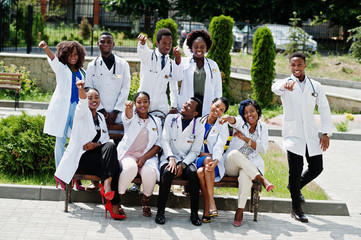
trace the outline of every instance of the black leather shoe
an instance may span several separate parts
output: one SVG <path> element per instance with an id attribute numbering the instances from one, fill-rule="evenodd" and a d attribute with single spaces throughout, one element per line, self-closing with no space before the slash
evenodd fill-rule
<path id="1" fill-rule="evenodd" d="M 300 190 L 299 199 L 301 203 L 305 203 L 305 199 L 304 196 L 303 196 L 301 191 Z M 289 185 L 287 185 L 287 189 L 290 191 Z"/>
<path id="2" fill-rule="evenodd" d="M 291 217 L 294 218 L 299 221 L 307 223 L 308 221 L 307 217 L 305 215 L 301 209 L 295 210 L 296 209 L 292 209 L 291 213 Z"/>
<path id="3" fill-rule="evenodd" d="M 164 211 L 157 211 L 156 218 L 155 217 L 155 222 L 158 224 L 165 224 L 165 218 Z"/>
<path id="4" fill-rule="evenodd" d="M 202 222 L 197 213 L 195 214 L 191 214 L 190 219 L 193 225 L 198 226 L 199 226 L 203 223 Z"/>

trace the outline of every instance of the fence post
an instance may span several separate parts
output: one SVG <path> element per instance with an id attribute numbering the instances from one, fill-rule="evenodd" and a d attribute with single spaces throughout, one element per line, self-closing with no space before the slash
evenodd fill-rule
<path id="1" fill-rule="evenodd" d="M 156 24 L 158 21 L 159 10 L 157 9 L 155 10 L 154 19 L 154 23 L 153 28 L 155 32 L 156 26 Z"/>
<path id="2" fill-rule="evenodd" d="M 3 4 L 4 3 L 0 2 L 0 53 L 3 49 L 3 18 L 4 14 L 3 9 Z"/>
<path id="3" fill-rule="evenodd" d="M 27 53 L 29 54 L 31 52 L 32 44 L 32 33 L 33 17 L 33 7 L 30 5 L 28 5 L 28 15 L 27 38 Z"/>

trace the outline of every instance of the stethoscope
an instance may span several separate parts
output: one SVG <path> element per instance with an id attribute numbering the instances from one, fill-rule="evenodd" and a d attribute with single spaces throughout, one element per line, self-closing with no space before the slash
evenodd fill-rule
<path id="1" fill-rule="evenodd" d="M 318 93 L 316 92 L 314 86 L 312 82 L 308 76 L 306 76 L 310 83 L 313 90 L 314 91 L 310 94 L 314 97 L 318 97 Z M 291 78 L 289 80 L 288 78 L 288 82 L 290 80 L 294 80 Z"/>
<path id="2" fill-rule="evenodd" d="M 148 117 L 150 117 L 153 121 L 156 127 L 157 131 L 158 134 L 158 127 L 156 122 L 154 118 L 151 114 L 148 113 Z M 141 126 L 143 124 L 139 121 L 138 120 L 138 124 Z"/>
<path id="3" fill-rule="evenodd" d="M 153 50 L 151 57 L 152 67 L 150 70 L 150 72 L 154 73 L 158 73 L 157 69 L 158 61 L 158 57 L 156 53 L 154 52 L 157 50 Z M 169 77 L 172 77 L 172 62 L 170 59 L 170 72 Z M 153 61 L 154 57 L 155 55 L 155 60 L 156 60 L 155 62 Z"/>
<path id="4" fill-rule="evenodd" d="M 94 77 L 97 70 L 97 63 L 99 56 L 97 56 L 97 58 L 95 60 L 94 64 L 95 70 L 93 74 L 93 78 Z M 113 77 L 115 76 L 116 62 L 117 61 L 114 61 L 113 70 Z M 100 61 L 100 65 L 101 67 L 103 62 L 101 59 Z M 103 73 L 99 74 L 102 75 L 102 74 Z"/>
<path id="5" fill-rule="evenodd" d="M 209 69 L 211 74 L 211 78 L 213 81 L 213 73 L 209 62 L 208 58 L 205 57 L 206 60 L 209 67 Z M 192 60 L 195 62 L 197 62 L 192 58 L 191 57 L 190 62 L 191 64 Z"/>
<path id="6" fill-rule="evenodd" d="M 194 117 L 193 122 L 193 126 L 191 139 L 195 139 L 195 130 L 196 120 Z M 178 115 L 177 117 L 172 119 L 171 126 L 172 127 L 174 123 L 175 121 L 177 125 L 177 128 L 179 128 L 177 120 L 178 120 L 178 118 L 182 115 Z"/>

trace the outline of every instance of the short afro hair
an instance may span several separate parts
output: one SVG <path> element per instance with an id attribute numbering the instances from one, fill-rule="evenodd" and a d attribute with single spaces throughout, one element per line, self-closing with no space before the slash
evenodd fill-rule
<path id="1" fill-rule="evenodd" d="M 164 36 L 171 36 L 173 40 L 173 36 L 172 33 L 169 29 L 165 28 L 162 28 L 158 30 L 156 34 L 156 39 L 158 43 L 159 43 L 163 35 Z"/>
<path id="2" fill-rule="evenodd" d="M 113 35 L 109 32 L 105 31 L 101 33 L 99 37 L 100 38 L 102 36 L 109 36 L 114 39 Z"/>
<path id="3" fill-rule="evenodd" d="M 306 61 L 306 56 L 301 52 L 296 52 L 292 53 L 289 57 L 289 61 L 290 60 L 295 57 L 298 57 L 304 60 L 305 63 Z"/>
<path id="4" fill-rule="evenodd" d="M 75 63 L 75 68 L 78 69 L 82 68 L 85 60 L 86 52 L 85 48 L 78 42 L 76 41 L 64 41 L 59 43 L 56 47 L 57 49 L 56 56 L 59 60 L 60 62 L 64 64 L 68 64 L 67 60 L 68 56 L 70 56 L 74 50 L 75 49 L 77 50 L 78 54 L 78 60 L 76 64 Z"/>
<path id="5" fill-rule="evenodd" d="M 204 30 L 192 30 L 187 36 L 187 45 L 191 51 L 192 49 L 192 45 L 195 40 L 200 37 L 205 41 L 207 48 L 207 53 L 211 47 L 213 42 L 212 43 L 211 37 L 209 34 L 209 33 Z"/>
<path id="6" fill-rule="evenodd" d="M 196 117 L 197 118 L 202 116 L 202 106 L 203 108 L 202 102 L 199 98 L 195 97 L 193 97 L 189 98 L 197 103 L 196 110 L 198 114 Z"/>

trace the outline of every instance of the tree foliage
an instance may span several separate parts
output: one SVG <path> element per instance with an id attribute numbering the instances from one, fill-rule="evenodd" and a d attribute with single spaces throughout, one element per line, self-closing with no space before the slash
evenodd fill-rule
<path id="1" fill-rule="evenodd" d="M 174 48 L 173 47 L 177 46 L 178 37 L 177 32 L 178 25 L 177 25 L 173 19 L 169 18 L 167 19 L 163 19 L 157 22 L 153 37 L 153 46 L 155 49 L 156 45 L 156 34 L 160 28 L 165 28 L 169 29 L 172 33 L 173 37 L 172 49 Z M 171 50 L 169 54 L 172 59 L 174 56 L 173 54 L 173 50 L 172 50 Z"/>
<path id="2" fill-rule="evenodd" d="M 348 41 L 353 41 L 350 49 L 352 56 L 354 56 L 360 63 L 361 61 L 361 16 L 360 14 L 357 18 L 359 21 L 360 26 L 350 30 L 350 32 L 354 33 L 352 37 L 351 35 L 348 39 Z"/>
<path id="3" fill-rule="evenodd" d="M 112 0 L 103 0 L 102 2 L 104 3 L 108 11 L 115 11 L 118 15 L 123 16 L 128 16 L 130 15 L 138 17 L 144 14 L 148 15 L 154 14 L 154 12 L 157 8 L 159 11 L 159 16 L 162 18 L 168 18 L 168 12 L 170 9 L 170 4 L 168 0 Z"/>
<path id="4" fill-rule="evenodd" d="M 273 94 L 271 90 L 272 83 L 276 75 L 275 70 L 275 62 L 274 62 L 276 54 L 274 47 L 274 43 L 271 31 L 266 27 L 260 27 L 256 32 L 254 36 L 253 43 L 252 67 L 251 70 L 251 82 L 253 90 L 253 94 L 252 96 L 260 105 L 263 108 L 271 106 L 273 98 Z"/>
<path id="5" fill-rule="evenodd" d="M 217 63 L 222 74 L 222 80 L 223 96 L 229 98 L 227 99 L 232 100 L 229 90 L 230 76 L 231 58 L 229 53 L 233 44 L 233 39 L 232 30 L 234 23 L 234 19 L 228 16 L 221 15 L 217 17 L 213 17 L 211 22 L 209 26 L 209 30 L 213 43 L 208 53 L 207 57 L 217 62 Z"/>

